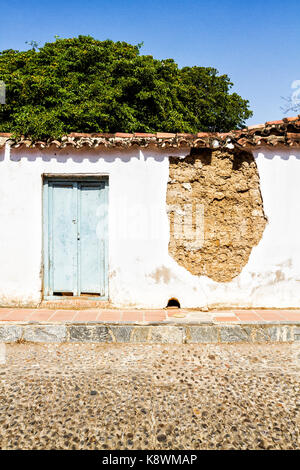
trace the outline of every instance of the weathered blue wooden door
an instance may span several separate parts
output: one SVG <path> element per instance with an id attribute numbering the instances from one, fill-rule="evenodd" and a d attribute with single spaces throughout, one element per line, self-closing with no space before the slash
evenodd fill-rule
<path id="1" fill-rule="evenodd" d="M 45 232 L 44 243 L 45 251 L 44 264 L 45 270 L 44 274 L 45 296 L 65 295 L 79 295 L 83 294 L 98 295 L 102 297 L 107 297 L 107 194 L 108 184 L 107 180 L 98 181 L 88 180 L 72 180 L 48 179 L 45 182 L 44 200 L 45 222 L 44 228 Z"/>
<path id="2" fill-rule="evenodd" d="M 50 263 L 50 270 L 53 292 L 59 292 L 72 293 L 76 282 L 76 259 L 77 255 L 76 238 L 76 220 L 77 216 L 76 211 L 76 196 L 73 184 L 61 183 L 54 183 L 50 185 L 51 189 L 51 197 L 50 202 L 52 206 L 51 216 L 52 222 L 51 230 Z"/>

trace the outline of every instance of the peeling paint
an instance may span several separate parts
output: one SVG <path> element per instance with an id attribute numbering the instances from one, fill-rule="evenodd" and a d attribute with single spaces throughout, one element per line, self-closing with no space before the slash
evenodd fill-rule
<path id="1" fill-rule="evenodd" d="M 158 267 L 153 273 L 149 274 L 149 277 L 153 278 L 157 284 L 158 283 L 162 282 L 166 284 L 168 284 L 169 283 L 172 276 L 169 268 L 168 268 L 164 266 L 160 266 L 162 267 Z"/>

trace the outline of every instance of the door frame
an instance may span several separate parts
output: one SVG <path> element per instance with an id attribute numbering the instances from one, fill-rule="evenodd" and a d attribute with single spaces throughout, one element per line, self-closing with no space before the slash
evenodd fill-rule
<path id="1" fill-rule="evenodd" d="M 71 299 L 75 297 L 71 296 L 64 296 L 52 295 L 50 291 L 51 285 L 49 277 L 50 271 L 50 246 L 49 229 L 51 217 L 50 215 L 49 194 L 49 182 L 63 183 L 74 182 L 89 182 L 94 183 L 101 182 L 105 182 L 104 195 L 107 209 L 106 218 L 106 223 L 104 229 L 105 238 L 104 259 L 104 296 L 94 295 L 96 296 L 82 297 L 86 299 L 91 300 L 107 301 L 109 298 L 108 274 L 109 266 L 108 258 L 109 254 L 109 239 L 108 235 L 109 213 L 109 202 L 108 198 L 109 194 L 109 176 L 104 174 L 98 175 L 72 174 L 42 174 L 42 198 L 43 202 L 42 207 L 43 246 L 42 259 L 42 291 L 44 300 L 55 300 Z"/>

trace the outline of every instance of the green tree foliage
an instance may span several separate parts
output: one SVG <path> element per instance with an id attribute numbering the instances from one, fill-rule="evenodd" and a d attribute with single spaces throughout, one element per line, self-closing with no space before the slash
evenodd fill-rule
<path id="1" fill-rule="evenodd" d="M 135 46 L 124 42 L 98 41 L 86 35 L 77 38 L 61 39 L 57 36 L 55 42 L 47 43 L 41 48 L 34 47 L 26 51 L 7 50 L 0 52 L 0 79 L 6 83 L 7 96 L 5 105 L 0 106 L 0 131 L 23 135 L 36 139 L 57 138 L 69 132 L 151 132 L 160 131 L 173 132 L 226 131 L 243 126 L 246 119 L 252 115 L 247 101 L 235 93 L 229 94 L 232 84 L 227 75 L 218 75 L 217 69 L 198 66 L 179 68 L 173 59 L 156 60 L 151 55 L 140 55 L 140 45 Z"/>

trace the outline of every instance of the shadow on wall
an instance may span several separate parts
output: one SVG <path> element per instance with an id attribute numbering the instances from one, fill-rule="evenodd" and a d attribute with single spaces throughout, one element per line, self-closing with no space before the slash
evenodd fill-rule
<path id="1" fill-rule="evenodd" d="M 161 149 L 159 150 L 155 147 L 144 149 L 137 146 L 129 148 L 121 148 L 117 147 L 109 148 L 100 147 L 96 148 L 91 147 L 58 149 L 54 146 L 46 149 L 32 148 L 29 149 L 24 147 L 16 148 L 11 148 L 10 157 L 11 161 L 17 162 L 25 159 L 30 162 L 41 160 L 45 162 L 51 162 L 51 160 L 55 160 L 60 163 L 65 163 L 70 160 L 76 163 L 81 163 L 85 161 L 96 163 L 100 160 L 102 160 L 108 163 L 113 163 L 118 159 L 124 162 L 128 162 L 133 159 L 146 161 L 150 159 L 160 162 L 164 161 L 172 151 L 165 149 Z M 175 154 L 179 154 L 177 148 Z"/>
<path id="2" fill-rule="evenodd" d="M 273 160 L 275 158 L 279 158 L 283 160 L 287 161 L 292 157 L 298 159 L 296 160 L 300 160 L 300 155 L 299 151 L 298 154 L 292 152 L 291 148 L 289 151 L 290 152 L 283 151 L 282 153 L 278 154 L 273 151 L 272 152 L 268 151 L 262 152 L 265 158 L 269 160 Z M 258 151 L 255 157 L 256 159 L 257 157 L 259 152 Z"/>
<path id="3" fill-rule="evenodd" d="M 44 162 L 50 162 L 54 160 L 60 163 L 66 163 L 71 160 L 72 161 L 79 164 L 85 161 L 89 161 L 91 163 L 97 163 L 100 159 L 108 163 L 112 163 L 119 159 L 123 162 L 128 162 L 132 159 L 141 159 L 138 151 L 129 153 L 124 151 L 110 149 L 102 151 L 94 148 L 79 149 L 73 148 L 68 150 L 64 149 L 46 149 L 42 150 L 36 149 L 25 149 L 20 148 L 16 149 L 12 148 L 10 156 L 11 161 L 18 162 L 25 158 L 29 162 L 34 162 L 40 160 Z"/>

